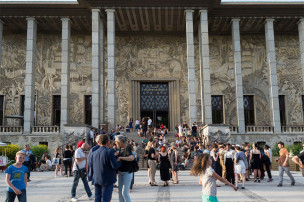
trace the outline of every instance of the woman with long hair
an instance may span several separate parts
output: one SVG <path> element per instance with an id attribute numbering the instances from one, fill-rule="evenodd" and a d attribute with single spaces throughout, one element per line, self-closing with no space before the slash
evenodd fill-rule
<path id="1" fill-rule="evenodd" d="M 54 153 L 56 158 L 59 158 L 59 162 L 56 166 L 55 173 L 55 177 L 59 176 L 58 175 L 58 170 L 60 169 L 61 176 L 63 176 L 63 173 L 62 160 L 61 148 L 59 147 L 56 148 Z"/>
<path id="2" fill-rule="evenodd" d="M 167 148 L 164 146 L 163 146 L 159 155 L 160 168 L 160 172 L 161 180 L 164 181 L 164 185 L 162 186 L 168 186 L 168 180 L 170 180 L 169 168 L 171 168 L 170 161 L 167 151 Z"/>
<path id="3" fill-rule="evenodd" d="M 254 182 L 260 182 L 261 176 L 261 153 L 259 149 L 258 150 L 258 145 L 259 144 L 255 143 L 251 146 L 254 148 L 250 151 L 250 161 L 249 161 L 251 164 L 251 169 L 255 170 L 254 171 Z M 257 177 L 258 175 L 258 179 L 257 181 Z"/>
<path id="4" fill-rule="evenodd" d="M 200 180 L 199 182 L 202 186 L 203 187 L 202 192 L 203 192 L 202 197 L 203 202 L 210 202 L 210 201 L 214 202 L 218 202 L 218 200 L 216 196 L 217 194 L 216 180 L 218 180 L 230 186 L 236 191 L 237 191 L 237 189 L 234 185 L 218 175 L 211 166 L 212 164 L 212 160 L 209 154 L 205 153 L 203 153 L 198 156 L 194 162 L 193 166 L 190 172 L 191 175 L 200 176 Z"/>
<path id="5" fill-rule="evenodd" d="M 144 158 L 147 159 L 148 159 L 148 153 L 150 148 L 152 147 L 153 143 L 154 142 L 150 141 L 146 144 L 148 145 L 145 147 L 145 151 Z M 151 184 L 150 178 L 151 172 L 151 170 L 149 166 L 148 162 L 147 160 L 148 175 L 149 181 L 150 186 Z"/>
<path id="6" fill-rule="evenodd" d="M 117 161 L 121 161 L 121 165 L 118 170 L 118 175 L 119 197 L 119 201 L 122 202 L 131 202 L 129 191 L 131 183 L 133 177 L 132 164 L 133 159 L 134 161 L 134 156 L 131 149 L 128 145 L 127 137 L 123 135 L 117 135 L 115 139 L 116 144 L 119 149 L 119 152 Z"/>

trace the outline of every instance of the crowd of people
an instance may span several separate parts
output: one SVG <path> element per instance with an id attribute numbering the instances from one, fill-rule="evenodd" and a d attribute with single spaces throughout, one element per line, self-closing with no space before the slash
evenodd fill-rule
<path id="1" fill-rule="evenodd" d="M 250 144 L 246 142 L 242 145 L 216 142 L 209 144 L 205 138 L 197 136 L 198 128 L 195 122 L 190 129 L 186 123 L 176 127 L 175 141 L 169 141 L 167 128 L 164 126 L 152 129 L 149 119 L 140 123 L 139 127 L 135 124 L 138 135 L 142 137 L 141 144 L 129 138 L 119 126 L 107 135 L 101 133 L 90 135 L 94 142 L 86 139 L 79 141 L 75 152 L 71 145 L 66 145 L 63 152 L 59 146 L 54 152 L 54 158 L 58 159 L 55 170 L 55 177 L 59 176 L 59 170 L 61 176 L 73 176 L 73 182 L 71 190 L 71 201 L 77 201 L 76 192 L 80 178 L 84 185 L 88 198 L 97 201 L 111 201 L 113 191 L 116 186 L 120 202 L 131 202 L 130 194 L 135 180 L 133 175 L 138 169 L 138 165 L 141 155 L 147 161 L 149 186 L 159 186 L 155 178 L 158 167 L 163 187 L 169 186 L 170 179 L 175 184 L 179 184 L 178 171 L 188 166 L 193 159 L 193 165 L 189 174 L 200 176 L 203 194 L 203 201 L 217 201 L 216 195 L 219 185 L 215 182 L 218 180 L 230 186 L 235 190 L 245 189 L 246 182 L 251 180 L 255 183 L 259 183 L 267 176 L 267 182 L 273 182 L 271 170 L 272 166 L 272 150 L 268 145 L 260 146 L 256 143 Z M 20 201 L 26 201 L 26 184 L 30 182 L 31 158 L 32 152 L 29 145 L 25 145 L 25 148 L 16 154 L 16 163 L 6 169 L 6 182 L 8 186 L 7 201 L 14 201 L 17 196 Z M 278 142 L 279 156 L 277 160 L 279 164 L 279 180 L 278 187 L 283 187 L 283 176 L 284 172 L 288 175 L 291 181 L 291 186 L 295 186 L 295 181 L 289 169 L 289 154 L 283 142 Z M 49 154 L 45 152 L 39 162 L 41 170 L 49 170 L 52 165 Z M 293 157 L 292 161 L 299 165 L 304 177 L 304 150 L 298 155 Z M 95 194 L 89 189 L 89 181 L 95 186 Z M 11 174 L 20 172 L 18 184 L 15 179 L 16 175 Z M 147 124 L 147 131 L 144 128 L 143 124 Z M 131 122 L 128 128 L 134 128 Z M 66 168 L 64 173 L 62 164 Z M 182 152 L 181 156 L 178 151 Z"/>

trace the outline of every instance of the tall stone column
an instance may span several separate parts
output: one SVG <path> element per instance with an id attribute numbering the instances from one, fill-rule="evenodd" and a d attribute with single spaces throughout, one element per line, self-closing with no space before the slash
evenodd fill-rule
<path id="1" fill-rule="evenodd" d="M 211 96 L 210 74 L 209 49 L 209 44 L 208 23 L 208 11 L 206 10 L 200 10 L 199 36 L 200 48 L 199 47 L 200 53 L 200 73 L 201 93 L 201 97 L 202 123 L 205 124 L 212 124 L 212 117 Z"/>
<path id="2" fill-rule="evenodd" d="M 105 93 L 104 68 L 105 68 L 104 63 L 104 23 L 102 19 L 100 21 L 100 33 L 99 31 L 100 37 L 100 123 L 104 123 L 105 121 Z"/>
<path id="3" fill-rule="evenodd" d="M 281 131 L 280 116 L 279 109 L 278 88 L 277 76 L 276 63 L 275 47 L 274 34 L 273 23 L 274 19 L 266 19 L 265 28 L 266 47 L 267 61 L 267 65 L 269 73 L 269 86 L 270 108 L 270 113 L 272 124 L 275 133 L 280 133 Z"/>
<path id="4" fill-rule="evenodd" d="M 235 76 L 236 96 L 237 112 L 237 116 L 239 133 L 245 133 L 245 123 L 244 113 L 243 92 L 242 74 L 241 59 L 241 53 L 240 36 L 240 32 L 239 25 L 240 19 L 232 19 L 232 39 L 234 55 Z"/>
<path id="5" fill-rule="evenodd" d="M 31 128 L 34 124 L 34 113 L 35 91 L 35 84 L 36 54 L 36 50 L 37 28 L 37 23 L 34 18 L 30 17 L 26 18 L 27 22 L 27 36 L 26 57 L 26 62 L 25 83 L 25 90 L 24 123 L 24 134 L 31 133 Z"/>
<path id="6" fill-rule="evenodd" d="M 116 123 L 116 92 L 115 88 L 116 82 L 115 69 L 115 10 L 113 9 L 106 9 L 107 17 L 107 43 L 108 49 L 107 53 L 108 61 L 108 82 L 107 86 L 108 102 L 108 121 L 109 123 L 108 130 L 110 130 L 115 127 Z"/>
<path id="7" fill-rule="evenodd" d="M 61 18 L 62 24 L 62 47 L 61 66 L 62 64 L 61 71 L 61 108 L 60 129 L 63 134 L 64 128 L 64 124 L 68 124 L 69 122 L 69 116 L 70 108 L 69 110 L 70 86 L 70 31 L 71 33 L 70 24 L 70 19 L 68 18 Z"/>
<path id="8" fill-rule="evenodd" d="M 303 89 L 304 91 L 304 18 L 303 18 L 301 19 L 300 20 L 298 26 L 299 37 L 300 53 L 300 64 L 302 71 L 302 75 L 303 83 L 302 81 Z M 304 117 L 304 114 L 303 115 Z"/>
<path id="9" fill-rule="evenodd" d="M 0 76 L 2 72 L 1 70 L 2 58 L 2 47 L 3 33 L 3 23 L 0 19 Z"/>
<path id="10" fill-rule="evenodd" d="M 194 45 L 193 24 L 193 10 L 185 10 L 186 18 L 186 35 L 187 41 L 186 39 L 187 45 L 187 56 L 188 76 L 188 85 L 189 105 L 189 125 L 198 120 L 197 119 L 196 113 L 197 111 L 196 102 L 195 81 L 195 73 L 194 52 Z"/>
<path id="11" fill-rule="evenodd" d="M 98 9 L 92 9 L 92 126 L 97 128 L 99 127 L 100 115 L 100 111 L 99 113 L 100 107 L 100 30 L 100 10 Z"/>

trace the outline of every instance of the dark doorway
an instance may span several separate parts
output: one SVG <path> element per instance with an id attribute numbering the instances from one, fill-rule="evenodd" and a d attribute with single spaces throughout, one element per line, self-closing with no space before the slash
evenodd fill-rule
<path id="1" fill-rule="evenodd" d="M 140 107 L 141 117 L 150 117 L 152 120 L 152 126 L 158 128 L 162 125 L 166 126 L 167 128 L 171 127 L 169 125 L 169 92 L 168 83 L 141 83 L 140 86 Z"/>

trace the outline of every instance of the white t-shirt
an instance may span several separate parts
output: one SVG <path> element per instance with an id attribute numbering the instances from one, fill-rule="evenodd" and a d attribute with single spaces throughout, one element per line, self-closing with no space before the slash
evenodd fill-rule
<path id="1" fill-rule="evenodd" d="M 76 166 L 76 158 L 82 158 L 86 156 L 82 149 L 80 148 L 78 148 L 75 152 L 75 160 L 73 166 L 73 171 L 76 170 L 78 170 Z M 79 169 L 81 169 L 85 168 L 86 164 L 86 160 L 84 160 L 82 161 L 78 163 L 77 162 Z"/>
<path id="2" fill-rule="evenodd" d="M 152 123 L 152 120 L 150 118 L 148 121 L 148 122 L 149 127 Z"/>
<path id="3" fill-rule="evenodd" d="M 135 120 L 137 121 L 134 123 L 139 125 L 139 120 Z"/>
<path id="4" fill-rule="evenodd" d="M 52 164 L 50 160 L 48 159 L 46 162 L 46 166 L 47 164 L 49 169 L 50 168 L 52 167 Z"/>
<path id="5" fill-rule="evenodd" d="M 184 127 L 180 126 L 177 128 L 179 129 L 179 133 L 183 133 L 183 128 Z"/>
<path id="6" fill-rule="evenodd" d="M 94 137 L 94 133 L 91 129 L 90 134 L 90 139 L 93 139 Z"/>

